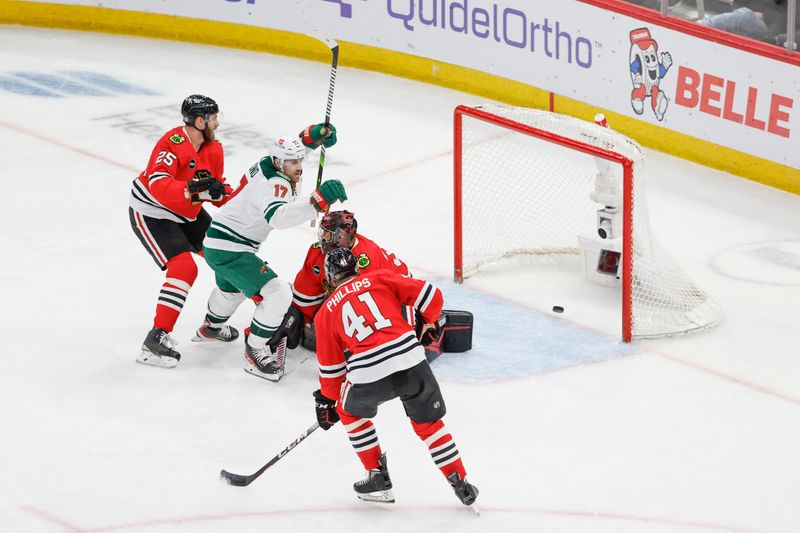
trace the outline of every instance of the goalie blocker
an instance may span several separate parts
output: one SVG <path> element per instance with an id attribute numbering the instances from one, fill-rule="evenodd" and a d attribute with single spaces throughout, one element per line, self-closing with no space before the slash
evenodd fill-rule
<path id="1" fill-rule="evenodd" d="M 469 311 L 453 310 L 443 310 L 438 322 L 438 334 L 432 335 L 429 343 L 424 345 L 426 356 L 429 363 L 435 360 L 442 352 L 459 353 L 468 351 L 472 348 L 473 315 Z M 312 351 L 316 351 L 316 334 L 312 323 L 305 324 L 302 340 L 302 347 Z M 422 322 L 417 316 L 417 334 L 419 338 Z"/>

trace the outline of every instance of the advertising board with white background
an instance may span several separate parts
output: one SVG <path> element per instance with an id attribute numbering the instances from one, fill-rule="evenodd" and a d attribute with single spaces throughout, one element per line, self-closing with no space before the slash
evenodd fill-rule
<path id="1" fill-rule="evenodd" d="M 100 7 L 214 20 L 327 37 L 409 54 L 466 67 L 527 84 L 787 166 L 800 168 L 800 150 L 794 150 L 800 130 L 798 103 L 800 96 L 800 71 L 796 65 L 752 54 L 575 0 L 309 0 L 165 0 L 144 3 L 138 0 L 50 0 L 46 3 Z"/>

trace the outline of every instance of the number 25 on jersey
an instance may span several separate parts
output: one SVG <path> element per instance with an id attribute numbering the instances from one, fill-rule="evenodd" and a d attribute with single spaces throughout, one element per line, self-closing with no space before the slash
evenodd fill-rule
<path id="1" fill-rule="evenodd" d="M 163 162 L 166 166 L 170 166 L 175 162 L 176 157 L 173 153 L 165 151 L 161 151 L 158 155 L 156 159 L 156 164 Z"/>

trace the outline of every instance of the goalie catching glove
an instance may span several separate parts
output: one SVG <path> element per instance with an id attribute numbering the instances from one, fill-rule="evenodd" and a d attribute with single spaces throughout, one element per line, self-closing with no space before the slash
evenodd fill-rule
<path id="1" fill-rule="evenodd" d="M 230 193 L 225 184 L 215 179 L 209 171 L 201 169 L 196 171 L 192 178 L 187 184 L 187 190 L 190 200 L 195 204 L 205 201 L 215 201 L 220 199 L 225 195 Z"/>
<path id="2" fill-rule="evenodd" d="M 327 212 L 331 204 L 338 200 L 343 202 L 348 199 L 343 185 L 338 179 L 332 179 L 324 182 L 312 193 L 310 201 L 317 211 L 322 212 Z"/>
<path id="3" fill-rule="evenodd" d="M 340 419 L 335 407 L 336 402 L 324 396 L 318 388 L 313 394 L 315 401 L 315 407 L 317 420 L 321 429 L 327 430 L 338 422 Z"/>
<path id="4" fill-rule="evenodd" d="M 303 144 L 309 148 L 314 149 L 323 144 L 325 148 L 329 148 L 336 144 L 337 140 L 336 133 L 336 128 L 331 124 L 312 124 L 307 127 L 301 132 L 299 136 Z"/>

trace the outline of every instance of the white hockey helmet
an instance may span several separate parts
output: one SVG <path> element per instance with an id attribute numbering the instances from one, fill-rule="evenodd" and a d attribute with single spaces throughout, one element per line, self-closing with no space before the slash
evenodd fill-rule
<path id="1" fill-rule="evenodd" d="M 281 135 L 274 139 L 269 148 L 269 155 L 277 159 L 278 166 L 282 169 L 286 160 L 297 160 L 305 158 L 305 148 L 297 136 L 287 135 Z"/>

